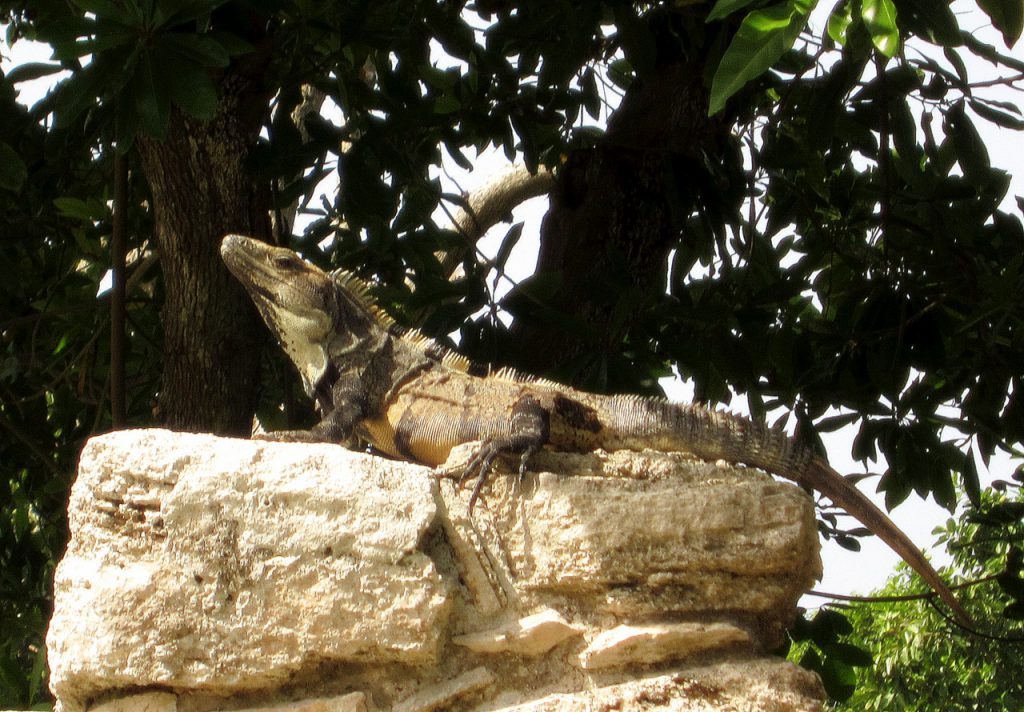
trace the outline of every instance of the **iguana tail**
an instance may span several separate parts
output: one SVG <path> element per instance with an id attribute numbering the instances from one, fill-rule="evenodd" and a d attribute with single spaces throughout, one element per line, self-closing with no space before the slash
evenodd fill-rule
<path id="1" fill-rule="evenodd" d="M 688 452 L 706 460 L 722 459 L 730 462 L 755 466 L 818 491 L 861 522 L 906 561 L 934 590 L 949 607 L 963 626 L 972 627 L 972 621 L 948 587 L 914 543 L 864 494 L 825 462 L 780 429 L 769 428 L 747 418 L 720 411 L 709 410 L 694 404 L 676 404 L 665 401 L 631 396 L 613 396 L 603 417 L 612 423 L 612 436 L 605 436 L 604 447 L 635 449 L 649 447 L 660 450 Z"/>
<path id="2" fill-rule="evenodd" d="M 918 548 L 890 518 L 857 488 L 823 461 L 815 457 L 796 481 L 805 484 L 829 498 L 835 504 L 855 517 L 881 539 L 921 576 L 953 612 L 958 622 L 965 627 L 973 627 L 973 621 L 943 580 Z"/>

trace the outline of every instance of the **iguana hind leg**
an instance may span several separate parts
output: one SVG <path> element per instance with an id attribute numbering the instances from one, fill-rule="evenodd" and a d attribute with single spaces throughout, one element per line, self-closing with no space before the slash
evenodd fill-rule
<path id="1" fill-rule="evenodd" d="M 548 412 L 534 396 L 524 394 L 514 403 L 510 416 L 508 432 L 490 436 L 484 439 L 479 449 L 469 461 L 458 481 L 460 486 L 475 477 L 476 481 L 469 499 L 468 510 L 470 514 L 489 475 L 495 459 L 504 454 L 520 454 L 520 461 L 518 472 L 521 480 L 525 474 L 529 459 L 535 453 L 541 449 L 548 440 L 550 431 L 550 417 Z"/>

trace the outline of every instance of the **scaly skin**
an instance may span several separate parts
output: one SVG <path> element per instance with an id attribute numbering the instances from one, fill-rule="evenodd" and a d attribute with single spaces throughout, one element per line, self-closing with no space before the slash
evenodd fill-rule
<path id="1" fill-rule="evenodd" d="M 250 294 L 262 316 L 300 372 L 307 392 L 316 400 L 322 419 L 312 430 L 270 433 L 272 439 L 350 443 L 358 439 L 391 456 L 436 467 L 446 461 L 452 448 L 463 443 L 480 441 L 481 447 L 466 468 L 461 480 L 476 478 L 471 507 L 496 458 L 503 453 L 520 455 L 520 472 L 525 470 L 530 456 L 544 446 L 560 451 L 643 450 L 690 453 L 700 458 L 754 466 L 817 490 L 864 524 L 921 575 L 966 626 L 971 620 L 941 578 L 909 538 L 871 501 L 812 452 L 781 432 L 731 414 L 639 396 L 590 394 L 547 381 L 524 378 L 509 370 L 492 372 L 450 352 L 415 332 L 404 333 L 372 302 L 363 283 L 345 272 L 326 274 L 291 251 L 233 234 L 222 241 L 221 252 L 225 263 Z"/>

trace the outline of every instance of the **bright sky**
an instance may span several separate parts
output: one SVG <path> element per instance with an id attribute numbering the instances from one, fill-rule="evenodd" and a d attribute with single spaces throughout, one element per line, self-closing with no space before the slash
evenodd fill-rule
<path id="1" fill-rule="evenodd" d="M 827 541 L 822 550 L 825 573 L 818 590 L 845 594 L 866 593 L 883 584 L 899 558 L 885 545 L 873 537 L 862 540 L 863 552 L 856 554 L 846 551 Z M 1006 209 L 1012 209 L 1013 195 L 1024 195 L 1024 135 L 978 120 L 975 124 L 986 141 L 993 164 L 1007 170 L 1013 178 Z M 514 213 L 514 219 L 525 221 L 523 235 L 509 263 L 508 275 L 517 281 L 532 273 L 537 251 L 540 222 L 547 207 L 546 198 L 537 198 L 521 205 Z M 933 542 L 932 530 L 946 520 L 950 514 L 930 501 L 925 502 L 913 496 L 891 514 L 893 520 L 923 549 Z M 973 2 L 962 0 L 955 4 L 963 26 L 973 31 L 978 38 L 1024 61 L 1024 38 L 1014 50 L 1007 51 L 999 36 Z M 474 172 L 470 174 L 453 165 L 447 169 L 462 190 L 470 191 L 486 182 L 506 164 L 503 154 L 494 150 L 474 161 Z M 840 473 L 860 472 L 864 469 L 850 457 L 852 438 L 856 431 L 852 428 L 825 436 L 831 464 Z M 23 63 L 49 60 L 49 47 L 21 41 L 12 48 L 0 41 L 0 65 L 5 70 Z M 60 74 L 18 85 L 21 101 L 29 106 L 43 96 Z M 985 483 L 996 478 L 1008 478 L 1015 466 L 1005 457 L 995 457 L 990 474 L 979 462 L 979 471 Z M 494 255 L 509 225 L 497 225 L 479 245 L 484 253 Z M 678 380 L 668 379 L 663 382 L 670 399 L 688 401 L 693 389 Z M 1019 105 L 1024 104 L 1024 82 L 1018 81 L 1016 88 L 1000 88 L 990 95 Z M 995 78 L 994 67 L 976 60 L 967 62 L 971 76 L 974 81 Z M 805 596 L 804 605 L 817 608 L 824 600 Z M 862 484 L 862 490 L 872 495 L 873 481 Z M 733 403 L 734 410 L 744 411 L 742 398 Z M 933 557 L 936 563 L 944 563 L 947 559 L 939 552 Z M 884 509 L 881 497 L 873 496 L 877 503 Z M 833 3 L 823 2 L 826 12 Z M 880 470 L 882 466 L 877 464 L 871 469 Z M 1002 69 L 1003 76 L 1011 73 Z"/>

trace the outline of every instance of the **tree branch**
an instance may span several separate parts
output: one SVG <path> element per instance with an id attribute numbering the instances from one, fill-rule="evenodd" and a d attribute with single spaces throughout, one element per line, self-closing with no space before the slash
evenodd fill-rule
<path id="1" fill-rule="evenodd" d="M 536 174 L 531 174 L 524 164 L 517 163 L 504 172 L 499 174 L 484 186 L 465 198 L 465 204 L 452 216 L 453 228 L 466 238 L 464 246 L 437 255 L 445 273 L 450 277 L 466 255 L 492 226 L 506 220 L 515 207 L 531 198 L 547 194 L 554 185 L 553 173 L 542 165 Z"/>

